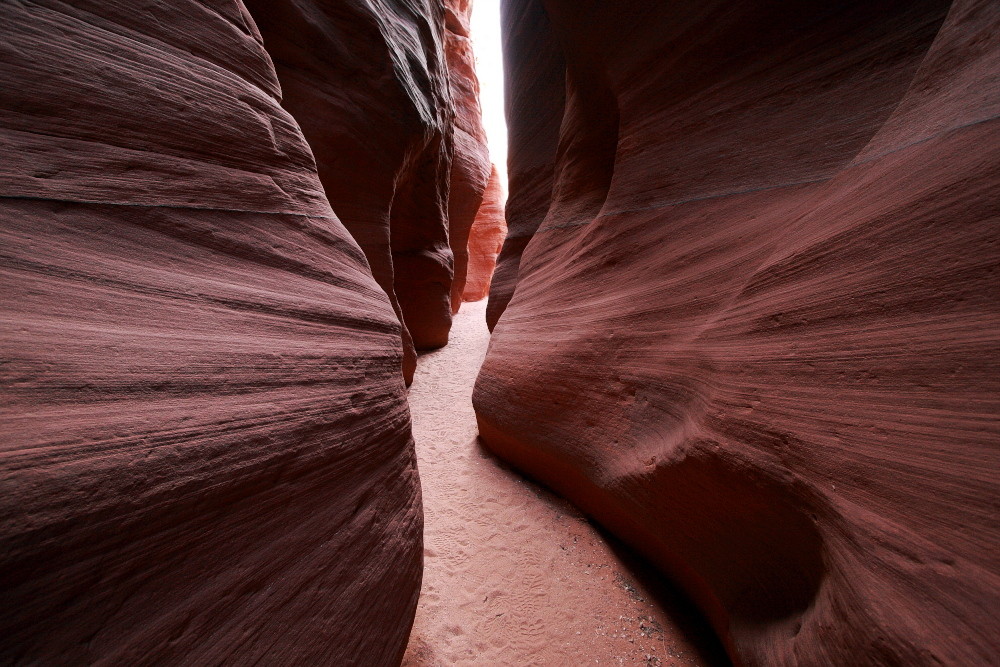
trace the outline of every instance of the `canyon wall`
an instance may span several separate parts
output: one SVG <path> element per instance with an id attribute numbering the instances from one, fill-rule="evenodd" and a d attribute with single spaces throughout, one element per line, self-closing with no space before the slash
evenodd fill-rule
<path id="1" fill-rule="evenodd" d="M 726 3 L 706 2 L 507 0 L 504 12 L 511 140 L 510 229 L 490 297 L 491 345 L 473 397 L 485 446 L 562 493 L 650 558 L 698 601 L 737 664 L 991 664 L 1000 652 L 994 611 L 1000 607 L 1000 539 L 996 522 L 1000 492 L 998 243 L 1000 239 L 1000 5 L 986 1 Z"/>
<path id="2" fill-rule="evenodd" d="M 403 323 L 404 375 L 411 382 L 416 360 L 414 347 L 431 347 L 445 343 L 452 313 L 449 300 L 454 258 L 448 242 L 448 178 L 452 152 L 451 101 L 444 49 L 444 9 L 436 2 L 421 0 L 385 6 L 368 0 L 281 2 L 246 0 L 246 5 L 259 27 L 281 83 L 283 106 L 296 118 L 315 156 L 320 179 L 336 213 L 365 253 L 375 279 L 388 296 Z"/>
<path id="3" fill-rule="evenodd" d="M 376 279 L 403 322 L 404 375 L 408 384 L 412 380 L 417 350 L 439 347 L 447 342 L 453 312 L 457 312 L 465 279 L 468 235 L 487 183 L 490 165 L 480 118 L 477 81 L 468 29 L 470 0 L 416 0 L 387 4 L 369 0 L 278 2 L 267 0 L 246 0 L 247 6 L 260 28 L 266 49 L 274 61 L 283 92 L 282 105 L 298 120 L 316 158 L 319 176 L 335 212 L 364 251 Z"/>
<path id="4" fill-rule="evenodd" d="M 489 182 L 470 233 L 468 244 L 468 268 L 462 299 L 471 302 L 482 300 L 488 296 L 497 258 L 503 244 L 507 230 L 504 214 L 504 204 L 502 187 L 497 169 L 494 165 L 491 171 Z"/>
<path id="5" fill-rule="evenodd" d="M 488 254 L 489 248 L 480 249 L 481 239 L 474 248 L 470 247 L 471 232 L 481 206 L 492 207 L 495 203 L 483 199 L 491 182 L 491 167 L 479 100 L 479 85 L 475 70 L 475 61 L 469 29 L 473 0 L 447 0 L 447 54 L 455 112 L 455 149 L 450 181 L 449 220 L 451 246 L 455 257 L 455 268 L 451 294 L 452 313 L 457 313 L 461 305 L 471 262 L 481 274 L 489 257 L 479 256 L 483 249 Z"/>
<path id="6" fill-rule="evenodd" d="M 332 211 L 300 127 L 280 105 L 279 82 L 253 22 L 238 2 L 37 1 L 0 3 L 0 177 L 3 427 L 0 443 L 0 664 L 399 664 L 421 584 L 422 511 L 401 367 L 400 324 L 364 253 Z M 371 238 L 393 247 L 399 276 L 431 263 L 442 276 L 451 272 L 444 217 L 448 171 L 443 82 L 426 80 L 425 45 L 440 37 L 414 13 L 387 17 L 385 24 L 357 21 L 343 36 L 361 40 L 389 25 L 395 50 L 379 59 L 328 39 L 322 17 L 311 13 L 296 38 L 304 48 L 344 48 L 357 83 L 351 92 L 328 86 L 330 97 L 370 92 L 322 123 L 304 114 L 310 132 L 352 133 L 360 116 L 372 127 L 338 158 L 357 170 L 357 180 L 326 181 L 331 197 L 356 187 L 345 221 L 377 216 L 431 220 L 390 239 L 373 221 Z M 390 202 L 405 196 L 428 207 L 393 212 L 363 198 L 369 187 Z M 365 77 L 394 80 L 412 74 L 407 86 L 364 87 Z M 302 100 L 295 73 L 283 68 L 290 100 Z M 268 3 L 278 15 L 297 16 L 303 4 Z M 450 316 L 447 287 L 439 293 L 441 327 Z M 306 87 L 315 73 L 308 61 L 296 63 Z"/>
<path id="7" fill-rule="evenodd" d="M 566 95 L 566 68 L 564 55 L 556 43 L 549 18 L 540 1 L 505 0 L 501 5 L 502 38 L 504 54 L 505 96 L 508 136 L 508 193 L 505 212 L 507 232 L 491 283 L 487 313 L 487 323 L 491 331 L 510 300 L 516 283 L 522 253 L 545 216 L 550 201 L 553 172 Z"/>

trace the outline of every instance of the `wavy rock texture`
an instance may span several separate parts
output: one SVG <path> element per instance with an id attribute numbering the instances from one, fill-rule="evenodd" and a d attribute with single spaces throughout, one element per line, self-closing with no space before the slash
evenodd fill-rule
<path id="1" fill-rule="evenodd" d="M 399 323 L 358 247 L 331 210 L 297 123 L 278 105 L 279 85 L 252 21 L 237 2 L 36 1 L 0 3 L 0 122 L 4 161 L 0 174 L 3 406 L 0 485 L 0 664 L 397 664 L 406 642 L 420 584 L 422 515 L 403 383 Z"/>
<path id="2" fill-rule="evenodd" d="M 468 269 L 462 299 L 471 302 L 482 300 L 488 296 L 497 258 L 503 244 L 507 230 L 504 214 L 503 192 L 498 172 L 495 166 L 491 170 L 489 182 L 470 234 L 468 244 Z"/>
<path id="3" fill-rule="evenodd" d="M 451 296 L 455 262 L 449 239 L 449 182 L 453 180 L 452 155 L 466 156 L 452 146 L 457 134 L 450 86 L 457 85 L 468 72 L 449 74 L 453 33 L 445 30 L 445 9 L 439 0 L 408 0 L 394 4 L 366 0 L 304 0 L 293 2 L 247 0 L 246 4 L 260 27 L 268 53 L 272 56 L 283 91 L 282 105 L 297 119 L 315 155 L 321 180 L 334 210 L 366 254 L 374 276 L 403 322 L 404 374 L 408 383 L 412 380 L 417 350 L 437 347 L 446 344 L 452 316 Z"/>
<path id="4" fill-rule="evenodd" d="M 534 0 L 506 0 L 501 6 L 502 37 L 505 60 L 505 101 L 508 131 L 508 195 L 505 212 L 508 231 L 492 277 L 487 313 L 487 324 L 491 331 L 513 295 L 522 253 L 545 216 L 550 203 L 553 173 L 566 95 L 566 66 L 564 54 L 556 42 L 551 23 L 541 2 Z"/>
<path id="5" fill-rule="evenodd" d="M 491 167 L 479 100 L 479 85 L 475 70 L 475 58 L 469 34 L 469 24 L 472 8 L 472 0 L 447 0 L 446 49 L 454 107 L 456 113 L 454 131 L 454 158 L 451 170 L 449 208 L 449 238 L 455 261 L 451 295 L 452 312 L 457 313 L 461 305 L 471 262 L 479 266 L 483 261 L 470 246 L 470 235 L 486 193 L 491 176 Z"/>
<path id="6" fill-rule="evenodd" d="M 1000 652 L 994 619 L 1000 600 L 1000 539 L 996 522 L 1000 486 L 997 249 L 1000 238 L 1000 80 L 1000 7 L 994 2 L 740 3 L 632 1 L 607 5 L 566 0 L 509 0 L 505 14 L 512 141 L 509 237 L 489 305 L 496 328 L 473 398 L 487 447 L 568 496 L 681 582 L 707 613 L 737 664 L 990 664 Z"/>

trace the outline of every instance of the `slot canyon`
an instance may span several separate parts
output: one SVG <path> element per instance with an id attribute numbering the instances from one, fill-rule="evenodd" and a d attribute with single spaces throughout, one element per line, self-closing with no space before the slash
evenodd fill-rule
<path id="1" fill-rule="evenodd" d="M 0 3 L 0 385 L 0 665 L 407 665 L 983 666 L 1000 664 L 1000 4 L 993 0 L 746 0 L 5 0 Z M 506 156 L 485 121 L 476 10 L 502 40 Z"/>

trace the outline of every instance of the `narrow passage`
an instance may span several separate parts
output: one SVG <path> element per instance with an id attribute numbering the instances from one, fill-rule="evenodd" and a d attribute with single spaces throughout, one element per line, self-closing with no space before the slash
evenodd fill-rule
<path id="1" fill-rule="evenodd" d="M 454 322 L 448 346 L 420 357 L 410 396 L 425 511 L 425 571 L 418 610 L 403 666 L 416 667 L 464 665 L 496 666 L 557 665 L 697 665 L 720 664 L 710 647 L 709 634 L 687 604 L 642 575 L 630 555 L 610 543 L 569 504 L 513 472 L 480 446 L 471 401 L 472 388 L 490 338 L 484 319 L 486 301 L 464 304 Z"/>

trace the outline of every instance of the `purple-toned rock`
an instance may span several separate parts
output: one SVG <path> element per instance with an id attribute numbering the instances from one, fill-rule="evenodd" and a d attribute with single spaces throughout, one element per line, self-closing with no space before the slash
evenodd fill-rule
<path id="1" fill-rule="evenodd" d="M 0 218 L 3 420 L 0 459 L 0 664 L 394 664 L 404 649 L 420 585 L 422 552 L 420 496 L 400 363 L 400 324 L 357 244 L 331 210 L 308 146 L 292 117 L 279 106 L 279 84 L 253 22 L 238 2 L 41 1 L 0 3 Z"/>
<path id="2" fill-rule="evenodd" d="M 541 2 L 516 0 L 503 3 L 501 12 L 509 151 L 508 158 L 508 195 L 505 212 L 507 232 L 491 283 L 486 321 L 491 331 L 513 295 L 523 251 L 546 214 L 551 202 L 553 178 L 567 87 L 565 57 L 557 42 L 550 19 Z"/>
<path id="3" fill-rule="evenodd" d="M 453 311 L 457 311 L 464 282 L 468 235 L 490 171 L 478 102 L 478 86 L 468 34 L 469 1 L 414 0 L 393 5 L 367 0 L 302 0 L 298 2 L 247 0 L 247 6 L 259 25 L 283 88 L 282 105 L 296 118 L 316 158 L 319 176 L 335 212 L 363 249 L 374 276 L 403 322 L 404 377 L 412 382 L 417 350 L 439 347 L 447 342 Z"/>
<path id="4" fill-rule="evenodd" d="M 737 665 L 985 665 L 1000 655 L 995 610 L 1000 608 L 1000 533 L 996 520 L 1000 495 L 1000 310 L 997 297 L 997 249 L 1000 245 L 1000 40 L 1000 5 L 990 1 L 813 3 L 509 0 L 505 6 L 511 140 L 510 230 L 489 302 L 494 336 L 473 397 L 486 446 L 570 498 L 683 584 L 711 620 Z"/>
<path id="5" fill-rule="evenodd" d="M 446 342 L 451 319 L 450 290 L 454 263 L 448 240 L 448 193 L 452 139 L 449 83 L 444 48 L 444 9 L 437 1 L 425 0 L 389 6 L 364 0 L 305 0 L 296 3 L 247 0 L 247 6 L 258 24 L 282 85 L 282 104 L 296 118 L 316 158 L 319 177 L 335 211 L 365 253 L 374 276 L 403 322 L 403 374 L 410 383 L 416 363 L 415 347 L 432 347 Z"/>

